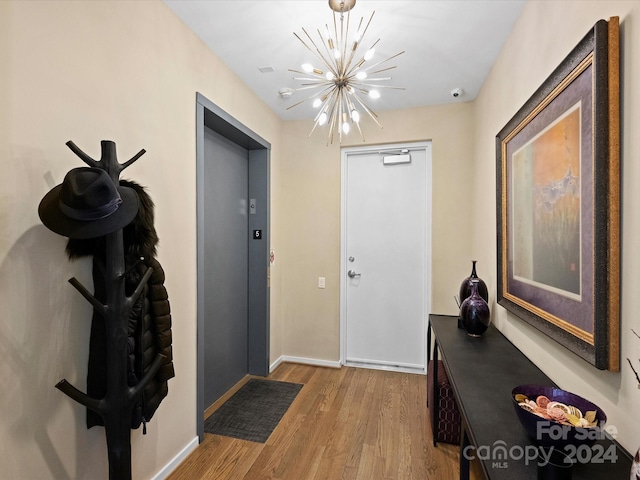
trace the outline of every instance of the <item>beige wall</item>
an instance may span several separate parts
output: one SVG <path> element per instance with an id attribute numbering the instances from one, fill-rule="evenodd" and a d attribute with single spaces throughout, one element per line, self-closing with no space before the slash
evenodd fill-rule
<path id="1" fill-rule="evenodd" d="M 281 190 L 273 192 L 286 213 L 285 235 L 280 244 L 274 244 L 278 258 L 276 268 L 281 270 L 281 291 L 286 293 L 280 301 L 283 333 L 283 353 L 288 356 L 335 361 L 340 359 L 340 276 L 341 148 L 363 145 L 359 137 L 353 142 L 327 144 L 326 131 L 317 131 L 308 139 L 312 121 L 285 122 L 284 128 Z M 457 309 L 453 296 L 458 290 L 461 280 L 471 272 L 471 245 L 467 237 L 471 232 L 470 189 L 473 172 L 473 106 L 469 102 L 448 105 L 378 113 L 382 129 L 373 124 L 364 129 L 367 145 L 431 140 L 433 148 L 432 161 L 433 188 L 432 263 L 432 311 L 440 313 L 455 313 Z M 326 289 L 317 289 L 318 276 L 326 276 Z"/>
<path id="2" fill-rule="evenodd" d="M 640 222 L 637 212 L 640 207 L 637 184 L 640 173 L 640 138 L 637 134 L 640 120 L 640 98 L 637 85 L 640 72 L 640 58 L 636 49 L 640 43 L 640 2 L 636 1 L 530 1 L 526 5 L 508 40 L 483 87 L 476 103 L 476 161 L 475 195 L 476 217 L 474 254 L 486 265 L 496 265 L 495 214 L 495 136 L 579 41 L 599 19 L 619 15 L 621 24 L 622 65 L 622 244 L 621 373 L 600 371 L 493 303 L 492 307 L 494 321 L 510 340 L 537 364 L 560 386 L 589 398 L 604 409 L 608 416 L 608 424 L 618 429 L 618 439 L 628 450 L 635 451 L 640 445 L 640 392 L 625 357 L 631 358 L 637 367 L 640 356 L 640 341 L 631 334 L 630 329 L 640 330 L 640 297 L 637 292 L 640 256 L 636 247 L 640 233 Z M 495 292 L 496 273 L 494 268 L 483 277 L 489 282 L 489 290 Z"/>
<path id="3" fill-rule="evenodd" d="M 103 428 L 85 429 L 83 408 L 52 387 L 63 377 L 84 390 L 90 307 L 66 281 L 74 276 L 90 287 L 90 265 L 86 262 L 69 263 L 64 255 L 65 239 L 48 231 L 37 218 L 38 201 L 73 167 L 82 165 L 63 143 L 70 139 L 95 158 L 101 139 L 115 140 L 122 161 L 144 148 L 148 153 L 122 175 L 147 185 L 157 207 L 156 225 L 161 241 L 158 258 L 165 268 L 172 310 L 176 377 L 169 382 L 170 392 L 150 424 L 147 436 L 132 432 L 134 478 L 151 478 L 196 436 L 196 350 L 195 91 L 199 91 L 272 144 L 272 244 L 277 256 L 271 271 L 271 361 L 282 355 L 332 361 L 339 357 L 340 145 L 325 146 L 326 138 L 321 132 L 308 139 L 309 121 L 281 123 L 161 2 L 4 1 L 0 3 L 0 154 L 4 169 L 0 178 L 0 303 L 5 314 L 0 324 L 0 388 L 0 460 L 3 478 L 107 478 L 107 463 Z M 453 297 L 473 258 L 479 259 L 479 272 L 495 292 L 495 135 L 597 19 L 620 14 L 624 44 L 623 243 L 623 332 L 634 326 L 639 331 L 636 266 L 640 259 L 631 246 L 640 233 L 640 222 L 632 214 L 640 200 L 634 191 L 640 142 L 629 133 L 638 131 L 640 100 L 632 85 L 640 67 L 633 45 L 639 45 L 638 2 L 529 2 L 476 102 L 380 113 L 383 130 L 367 129 L 367 145 L 433 140 L 433 170 L 432 311 L 455 314 Z M 628 368 L 620 374 L 599 372 L 495 306 L 491 296 L 496 324 L 559 383 L 602 404 L 629 450 L 639 445 L 638 394 Z M 640 357 L 640 347 L 627 334 L 622 342 L 623 356 Z M 327 289 L 317 289 L 317 276 L 326 276 Z"/>
<path id="4" fill-rule="evenodd" d="M 281 123 L 161 2 L 139 1 L 1 1 L 0 6 L 0 178 L 0 303 L 3 315 L 0 325 L 0 477 L 18 479 L 91 479 L 108 478 L 104 428 L 85 429 L 83 408 L 53 387 L 63 377 L 84 391 L 91 308 L 66 281 L 74 276 L 91 288 L 90 263 L 68 262 L 64 254 L 65 239 L 47 230 L 38 220 L 37 205 L 46 192 L 61 181 L 68 170 L 84 164 L 64 145 L 70 139 L 92 156 L 99 157 L 101 139 L 115 140 L 121 162 L 145 148 L 148 152 L 122 175 L 146 185 L 156 204 L 156 227 L 160 238 L 159 259 L 165 269 L 173 319 L 174 360 L 177 376 L 169 382 L 170 392 L 149 425 L 146 437 L 140 430 L 132 431 L 133 478 L 151 478 L 196 436 L 196 258 L 195 103 L 197 90 L 271 143 L 274 187 L 278 189 Z M 274 224 L 278 226 L 280 206 L 274 202 Z M 280 349 L 278 334 L 272 336 L 273 347 Z M 274 315 L 274 331 L 278 331 L 278 316 Z"/>
<path id="5" fill-rule="evenodd" d="M 72 168 L 82 164 L 63 144 L 71 139 L 93 157 L 99 157 L 99 140 L 114 140 L 123 161 L 143 147 L 148 153 L 122 175 L 146 185 L 156 203 L 156 225 L 160 238 L 159 258 L 166 272 L 173 317 L 175 378 L 170 381 L 170 392 L 151 422 L 146 438 L 138 431 L 132 432 L 134 478 L 150 478 L 195 437 L 196 242 L 195 205 L 195 94 L 197 90 L 272 143 L 272 243 L 277 259 L 271 270 L 271 360 L 284 355 L 332 361 L 339 359 L 339 296 L 340 146 L 326 147 L 324 133 L 307 140 L 308 121 L 284 125 L 211 54 L 162 3 L 154 2 L 44 2 L 0 2 L 2 86 L 0 93 L 0 150 L 6 170 L 1 178 L 0 269 L 1 303 L 10 314 L 0 325 L 0 380 L 4 388 L 0 408 L 13 414 L 0 420 L 0 441 L 3 473 L 13 478 L 104 478 L 108 472 L 103 428 L 85 429 L 83 408 L 52 387 L 62 377 L 84 390 L 91 309 L 66 280 L 74 276 L 91 287 L 89 262 L 69 263 L 64 255 L 65 239 L 48 231 L 37 218 L 37 203 Z M 471 104 L 381 114 L 384 131 L 373 129 L 369 144 L 432 139 L 435 201 L 434 206 L 434 307 L 443 312 L 453 312 L 451 295 L 437 293 L 456 290 L 460 277 L 468 272 L 468 245 L 461 236 L 469 231 L 467 207 L 456 201 L 468 191 L 472 153 Z M 317 290 L 317 276 L 327 276 L 327 290 Z M 441 249 L 453 241 L 457 255 L 446 255 Z"/>

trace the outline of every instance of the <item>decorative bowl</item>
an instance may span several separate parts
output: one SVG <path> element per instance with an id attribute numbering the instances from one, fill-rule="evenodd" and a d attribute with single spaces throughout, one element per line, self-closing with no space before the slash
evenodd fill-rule
<path id="1" fill-rule="evenodd" d="M 555 387 L 538 385 L 522 385 L 512 389 L 512 399 L 517 417 L 530 438 L 539 445 L 545 447 L 553 447 L 562 449 L 569 445 L 577 447 L 581 445 L 591 446 L 599 439 L 604 437 L 603 428 L 606 422 L 606 414 L 601 408 L 589 401 L 575 394 Z M 586 416 L 588 411 L 596 413 L 588 415 L 596 418 L 587 426 L 573 425 L 567 420 L 557 421 L 552 417 L 545 418 L 524 407 L 516 400 L 516 396 L 521 399 L 520 394 L 535 402 L 538 397 L 543 396 L 547 398 L 552 406 L 548 411 L 555 413 L 551 410 L 555 407 L 565 409 L 560 405 L 556 405 L 555 402 L 577 409 L 579 413 L 571 418 L 575 421 L 576 417 Z M 545 400 L 541 398 L 540 403 L 544 404 Z"/>

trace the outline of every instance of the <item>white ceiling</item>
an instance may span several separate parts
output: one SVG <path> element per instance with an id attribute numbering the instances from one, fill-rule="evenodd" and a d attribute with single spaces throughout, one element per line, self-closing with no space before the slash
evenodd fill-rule
<path id="1" fill-rule="evenodd" d="M 525 0 L 358 0 L 349 18 L 354 31 L 362 16 L 366 23 L 374 10 L 375 14 L 362 43 L 367 46 L 379 39 L 376 49 L 376 59 L 381 60 L 404 50 L 404 54 L 386 64 L 398 66 L 390 72 L 393 80 L 386 83 L 406 90 L 382 89 L 382 98 L 369 103 L 375 111 L 407 108 L 474 100 L 523 7 Z M 286 100 L 279 95 L 279 89 L 300 87 L 300 83 L 288 69 L 299 69 L 302 63 L 314 63 L 315 58 L 294 35 L 294 31 L 304 38 L 302 27 L 316 40 L 320 28 L 333 22 L 333 13 L 326 0 L 163 0 L 167 5 L 234 72 L 283 120 L 311 118 L 314 114 L 309 101 L 289 110 L 285 108 L 307 97 L 309 92 L 297 92 Z M 456 88 L 464 89 L 464 94 L 454 99 L 450 92 Z M 273 66 L 274 72 L 261 74 L 259 67 Z"/>

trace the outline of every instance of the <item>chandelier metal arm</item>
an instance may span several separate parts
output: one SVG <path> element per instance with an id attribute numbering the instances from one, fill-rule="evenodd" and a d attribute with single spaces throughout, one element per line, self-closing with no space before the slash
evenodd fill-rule
<path id="1" fill-rule="evenodd" d="M 375 63 L 367 67 L 364 71 L 367 71 L 373 68 L 397 57 L 405 53 L 405 50 L 385 59 Z"/>
<path id="2" fill-rule="evenodd" d="M 377 78 L 367 79 L 367 82 L 355 81 L 351 81 L 350 84 L 357 88 L 361 86 L 372 86 L 374 85 L 370 82 L 392 80 L 392 77 L 379 77 Z"/>
<path id="3" fill-rule="evenodd" d="M 398 90 L 405 90 L 405 87 L 399 87 L 390 85 L 380 84 L 363 84 L 364 86 L 376 88 L 380 88 Z"/>
<path id="4" fill-rule="evenodd" d="M 335 122 L 335 117 L 333 114 L 329 125 L 329 133 L 327 141 L 327 146 L 329 143 L 333 143 L 334 131 L 336 127 Z"/>
<path id="5" fill-rule="evenodd" d="M 343 49 L 339 53 L 339 58 L 335 58 L 337 68 L 336 73 L 343 71 L 344 60 L 346 53 L 346 43 L 344 40 L 349 33 L 345 34 L 344 25 L 344 16 L 341 12 L 340 19 L 340 39 L 338 49 L 341 47 Z M 336 14 L 335 11 L 333 15 L 334 19 L 334 26 L 336 41 L 338 41 L 337 25 L 336 18 Z M 347 14 L 347 31 L 350 19 L 350 10 Z"/>
<path id="6" fill-rule="evenodd" d="M 397 68 L 397 66 L 392 66 L 390 67 L 389 67 L 371 72 L 372 76 L 373 75 Z"/>
<path id="7" fill-rule="evenodd" d="M 365 138 L 361 128 L 359 122 L 355 122 L 356 125 L 361 137 L 363 143 L 365 142 Z"/>
<path id="8" fill-rule="evenodd" d="M 320 85 L 330 83 L 325 80 L 321 78 L 312 78 L 294 77 L 295 80 L 302 81 L 311 82 L 313 83 L 307 83 L 302 85 Z M 300 89 L 295 89 L 296 91 Z"/>
<path id="9" fill-rule="evenodd" d="M 307 31 L 304 28 L 302 29 L 311 43 L 315 49 L 315 51 L 304 42 L 301 37 L 294 33 L 294 34 L 307 49 L 318 58 L 325 67 L 332 70 L 332 67 L 323 56 L 315 43 Z"/>
<path id="10" fill-rule="evenodd" d="M 339 136 L 339 140 L 341 144 L 343 132 L 343 128 L 340 128 L 343 122 L 344 124 L 345 122 L 344 101 L 343 95 L 339 94 L 338 103 L 339 107 L 337 121 Z"/>
<path id="11" fill-rule="evenodd" d="M 320 94 L 321 95 L 325 92 L 329 92 L 331 88 L 332 87 L 328 85 L 324 85 L 324 90 L 314 93 L 306 98 L 288 107 L 287 106 L 287 110 L 291 109 L 315 97 Z M 316 88 L 316 89 L 322 87 L 323 85 L 319 84 L 321 85 L 318 85 L 303 87 L 294 90 L 297 91 L 305 90 L 309 89 Z"/>
<path id="12" fill-rule="evenodd" d="M 347 43 L 346 39 L 349 38 L 349 17 L 347 14 L 347 29 L 346 36 L 341 39 L 342 48 L 343 50 L 341 58 L 343 58 L 342 67 L 340 71 L 344 73 L 348 71 L 352 61 L 357 49 L 357 41 L 354 41 L 354 44 L 349 55 L 349 59 L 347 59 Z M 360 18 L 360 23 L 357 31 L 359 31 L 362 24 L 363 17 Z M 339 23 L 342 24 L 342 19 Z"/>
<path id="13" fill-rule="evenodd" d="M 331 93 L 330 99 L 327 99 L 327 104 L 332 104 L 329 113 L 329 136 L 328 140 L 332 143 L 333 139 L 334 130 L 337 126 L 338 130 L 339 128 L 337 121 L 340 106 L 339 105 L 339 93 L 340 93 L 338 89 L 334 89 Z M 341 134 L 340 137 L 341 140 Z"/>
<path id="14" fill-rule="evenodd" d="M 357 101 L 373 120 L 380 128 L 383 128 L 381 124 L 379 123 L 377 119 L 377 115 L 361 100 L 359 96 L 355 96 L 356 101 Z"/>
<path id="15" fill-rule="evenodd" d="M 318 79 L 323 78 L 325 78 L 323 76 L 314 72 L 310 72 L 297 70 L 295 69 L 289 69 L 287 70 L 293 73 L 296 73 L 304 75 L 315 75 Z"/>
<path id="16" fill-rule="evenodd" d="M 323 47 L 326 57 L 318 49 L 318 53 L 321 57 L 321 60 L 334 75 L 336 75 L 338 71 L 338 66 L 335 59 L 334 59 L 330 49 L 333 45 L 333 40 L 329 31 L 329 27 L 325 23 L 325 28 L 328 36 L 330 37 L 325 40 L 320 30 L 317 29 L 318 36 Z"/>
<path id="17" fill-rule="evenodd" d="M 320 108 L 320 112 L 317 116 L 318 119 L 321 116 L 322 112 L 325 112 L 328 120 L 335 116 L 337 97 L 338 92 L 337 89 L 332 89 Z"/>

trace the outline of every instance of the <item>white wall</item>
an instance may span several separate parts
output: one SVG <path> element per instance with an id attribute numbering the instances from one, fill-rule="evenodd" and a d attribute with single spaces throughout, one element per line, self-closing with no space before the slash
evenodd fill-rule
<path id="1" fill-rule="evenodd" d="M 637 184 L 640 174 L 640 138 L 636 133 L 640 125 L 640 98 L 637 85 L 640 72 L 638 49 L 640 42 L 640 1 L 528 1 L 508 40 L 484 85 L 476 102 L 476 133 L 474 195 L 476 209 L 474 235 L 478 241 L 474 246 L 474 254 L 486 265 L 496 265 L 495 164 L 495 136 L 598 20 L 619 15 L 621 24 L 622 174 L 622 188 L 621 373 L 600 371 L 494 303 L 491 305 L 495 323 L 506 336 L 560 386 L 588 398 L 605 410 L 609 425 L 618 428 L 618 439 L 623 446 L 633 452 L 640 446 L 640 390 L 625 357 L 632 358 L 637 368 L 640 355 L 640 340 L 631 335 L 630 328 L 640 331 L 640 297 L 638 293 L 640 253 L 636 247 L 640 233 L 640 219 L 636 213 L 640 206 Z M 483 277 L 487 281 L 490 291 L 496 291 L 496 272 L 494 268 Z"/>

